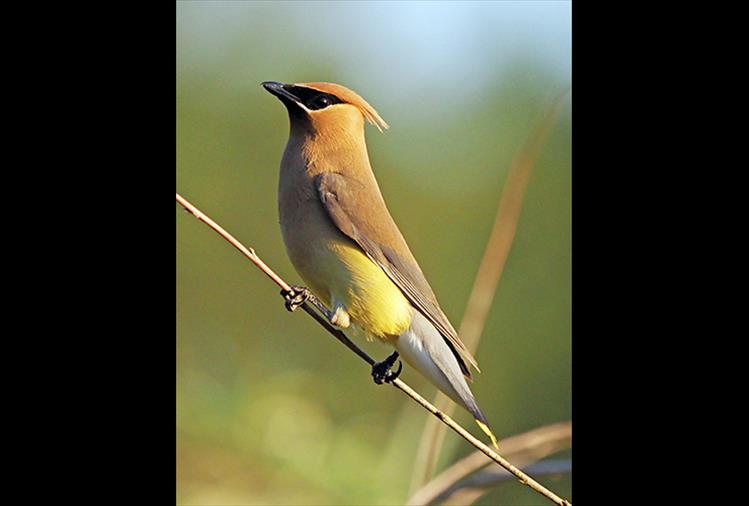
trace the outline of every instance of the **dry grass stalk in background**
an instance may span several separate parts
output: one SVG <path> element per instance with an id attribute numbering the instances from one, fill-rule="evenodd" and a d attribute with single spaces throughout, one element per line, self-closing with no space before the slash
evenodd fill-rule
<path id="1" fill-rule="evenodd" d="M 428 504 L 471 505 L 482 496 L 493 488 L 511 479 L 512 475 L 502 469 L 494 467 L 471 476 L 453 485 Z M 536 476 L 562 475 L 571 472 L 572 465 L 570 460 L 546 460 L 524 467 L 525 471 Z"/>
<path id="2" fill-rule="evenodd" d="M 488 466 L 491 462 L 485 455 L 479 452 L 474 452 L 456 462 L 411 495 L 407 503 L 410 506 L 432 504 L 444 501 L 449 497 L 451 504 L 468 504 L 473 501 L 464 502 L 457 497 L 457 491 L 462 489 L 461 498 L 473 497 L 476 493 L 483 494 L 493 481 L 489 480 L 480 480 L 481 487 L 474 485 L 474 481 L 467 481 L 468 477 Z M 532 430 L 528 432 L 507 438 L 502 440 L 502 450 L 505 456 L 520 466 L 525 466 L 564 449 L 571 447 L 571 422 L 562 422 Z M 498 478 L 496 482 L 502 481 Z"/>
<path id="3" fill-rule="evenodd" d="M 563 506 L 571 506 L 570 502 L 559 497 L 512 464 L 485 444 L 476 438 L 446 414 L 439 410 L 401 380 L 397 378 L 389 383 L 403 392 L 470 443 L 486 456 L 516 477 L 519 481 L 556 504 Z M 176 200 L 184 209 L 192 214 L 200 221 L 206 224 L 241 252 L 282 289 L 282 294 L 288 292 L 291 287 L 256 255 L 253 249 L 247 248 L 215 222 L 177 193 Z M 375 361 L 353 343 L 340 331 L 331 326 L 327 320 L 313 310 L 311 306 L 321 306 L 318 300 L 312 296 L 300 306 L 336 338 L 348 347 L 369 364 L 373 365 Z"/>
<path id="4" fill-rule="evenodd" d="M 561 111 L 562 100 L 569 90 L 569 86 L 553 97 L 538 121 L 530 136 L 515 156 L 508 171 L 507 178 L 500 197 L 493 227 L 483 255 L 461 323 L 458 333 L 465 345 L 474 355 L 484 328 L 509 251 L 514 238 L 527 185 L 532 169 L 547 138 Z M 411 493 L 425 484 L 433 475 L 446 432 L 445 427 L 432 418 L 428 418 L 423 431 L 415 461 L 411 484 Z M 455 405 L 443 392 L 438 391 L 433 404 L 448 415 L 454 413 Z"/>

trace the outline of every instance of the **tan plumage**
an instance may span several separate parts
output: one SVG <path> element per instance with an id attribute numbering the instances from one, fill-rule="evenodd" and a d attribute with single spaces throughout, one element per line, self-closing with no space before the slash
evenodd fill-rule
<path id="1" fill-rule="evenodd" d="M 344 329 L 353 323 L 371 336 L 393 344 L 406 360 L 454 400 L 472 413 L 482 429 L 495 440 L 463 377 L 471 379 L 470 365 L 478 369 L 476 361 L 460 340 L 457 333 L 440 307 L 435 295 L 387 208 L 369 162 L 364 133 L 364 119 L 381 129 L 389 127 L 375 109 L 356 93 L 340 85 L 322 82 L 294 84 L 267 82 L 263 86 L 286 105 L 290 118 L 291 131 L 281 164 L 279 187 L 279 211 L 282 233 L 290 259 L 307 285 L 331 310 L 330 321 Z"/>

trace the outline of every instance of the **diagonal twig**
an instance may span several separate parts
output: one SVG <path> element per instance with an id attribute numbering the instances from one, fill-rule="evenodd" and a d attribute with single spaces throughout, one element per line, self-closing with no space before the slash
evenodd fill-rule
<path id="1" fill-rule="evenodd" d="M 403 392 L 439 419 L 489 458 L 516 477 L 519 481 L 556 504 L 563 506 L 571 506 L 570 502 L 558 496 L 512 464 L 485 444 L 476 438 L 446 414 L 439 410 L 401 380 L 397 378 L 389 383 Z M 247 248 L 215 222 L 177 193 L 176 200 L 184 209 L 192 214 L 200 221 L 207 225 L 240 251 L 246 257 L 282 289 L 282 294 L 290 291 L 291 287 L 258 257 L 253 249 Z M 313 310 L 309 301 L 305 301 L 301 307 L 336 338 L 372 366 L 376 362 L 360 349 L 341 332 L 330 325 L 328 321 Z"/>

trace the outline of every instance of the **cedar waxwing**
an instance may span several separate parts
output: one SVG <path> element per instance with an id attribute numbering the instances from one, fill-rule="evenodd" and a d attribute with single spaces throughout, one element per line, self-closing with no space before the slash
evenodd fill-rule
<path id="1" fill-rule="evenodd" d="M 340 85 L 322 82 L 290 84 L 268 81 L 261 84 L 287 107 L 290 120 L 290 135 L 281 161 L 278 199 L 281 230 L 290 260 L 308 287 L 329 309 L 327 319 L 342 330 L 353 325 L 364 331 L 368 339 L 376 338 L 394 346 L 397 351 L 372 369 L 376 383 L 393 380 L 400 371 L 392 374 L 389 369 L 400 355 L 454 401 L 468 410 L 496 447 L 496 440 L 466 381 L 472 379 L 469 367 L 478 365 L 441 309 L 433 292 L 388 210 L 370 165 L 365 140 L 364 119 L 381 130 L 389 127 L 375 109 L 356 93 Z"/>

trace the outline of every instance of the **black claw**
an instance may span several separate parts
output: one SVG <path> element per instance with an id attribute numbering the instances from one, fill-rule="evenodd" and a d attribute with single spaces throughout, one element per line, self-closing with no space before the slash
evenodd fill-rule
<path id="1" fill-rule="evenodd" d="M 309 290 L 305 287 L 296 285 L 292 285 L 290 291 L 283 290 L 279 293 L 285 298 L 285 306 L 288 311 L 293 312 L 309 298 L 310 294 Z"/>
<path id="2" fill-rule="evenodd" d="M 398 352 L 396 351 L 382 361 L 375 363 L 372 367 L 372 375 L 375 383 L 379 385 L 379 384 L 392 382 L 394 380 L 400 375 L 404 364 L 400 361 L 397 371 L 393 372 L 391 368 L 399 356 Z"/>

